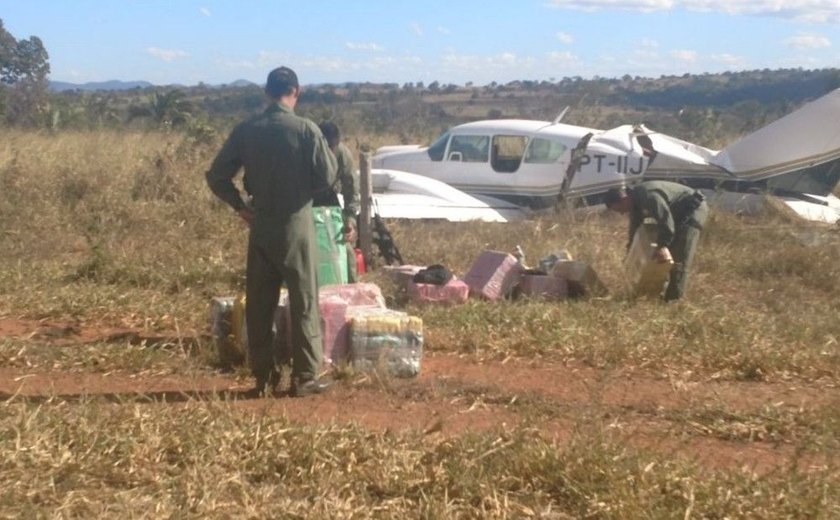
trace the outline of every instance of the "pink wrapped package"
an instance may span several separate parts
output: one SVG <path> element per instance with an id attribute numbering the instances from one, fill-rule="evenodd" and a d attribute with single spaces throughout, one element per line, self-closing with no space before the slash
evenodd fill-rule
<path id="1" fill-rule="evenodd" d="M 464 282 L 469 286 L 470 294 L 494 301 L 507 296 L 517 284 L 522 267 L 513 255 L 497 251 L 484 251 L 475 262 L 463 278 Z"/>
<path id="2" fill-rule="evenodd" d="M 334 296 L 339 298 L 346 302 L 348 306 L 362 305 L 367 306 L 377 306 L 385 308 L 385 300 L 379 287 L 373 283 L 355 283 L 351 284 L 333 285 L 321 287 L 319 291 L 319 298 L 323 299 Z"/>
<path id="3" fill-rule="evenodd" d="M 323 345 L 323 360 L 325 364 L 335 364 L 342 359 L 346 359 L 348 338 L 348 323 L 347 316 L 348 302 L 336 295 L 329 295 L 320 297 L 319 304 Z"/>
<path id="4" fill-rule="evenodd" d="M 541 298 L 557 300 L 566 298 L 568 294 L 568 284 L 566 279 L 549 275 L 531 274 L 523 273 L 520 278 L 518 289 L 520 295 L 533 298 Z"/>
<path id="5" fill-rule="evenodd" d="M 408 285 L 408 293 L 411 301 L 418 304 L 427 303 L 436 303 L 448 305 L 464 304 L 467 301 L 469 293 L 469 286 L 463 281 L 453 277 L 449 282 L 444 285 L 427 284 L 410 281 Z"/>
<path id="6" fill-rule="evenodd" d="M 348 359 L 349 329 L 350 318 L 348 314 L 351 310 L 359 308 L 386 308 L 385 301 L 380 288 L 374 283 L 356 283 L 353 284 L 332 285 L 321 287 L 319 291 L 319 304 L 323 344 L 323 355 L 324 363 L 336 365 L 344 362 Z"/>

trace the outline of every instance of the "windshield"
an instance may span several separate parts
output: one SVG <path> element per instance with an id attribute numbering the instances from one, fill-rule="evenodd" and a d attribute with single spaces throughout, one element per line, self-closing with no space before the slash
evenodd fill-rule
<path id="1" fill-rule="evenodd" d="M 432 161 L 440 161 L 443 159 L 445 151 L 449 138 L 449 132 L 445 132 L 444 134 L 440 136 L 436 141 L 429 146 L 427 152 Z"/>

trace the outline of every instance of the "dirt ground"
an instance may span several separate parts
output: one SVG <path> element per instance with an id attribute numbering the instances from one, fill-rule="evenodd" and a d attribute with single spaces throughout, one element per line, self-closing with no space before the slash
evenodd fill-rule
<path id="1" fill-rule="evenodd" d="M 419 377 L 412 379 L 380 378 L 373 373 L 340 380 L 328 394 L 300 399 L 285 397 L 250 399 L 244 393 L 252 387 L 251 379 L 209 368 L 185 375 L 157 375 L 127 371 L 40 370 L 0 366 L 0 401 L 21 400 L 50 403 L 99 398 L 118 406 L 140 402 L 155 406 L 176 406 L 189 400 L 222 399 L 243 411 L 281 415 L 303 423 L 334 424 L 356 423 L 373 430 L 415 431 L 444 436 L 519 427 L 538 428 L 544 435 L 561 443 L 575 430 L 596 420 L 631 445 L 695 460 L 710 468 L 746 468 L 761 473 L 796 462 L 801 468 L 804 461 L 793 441 L 769 438 L 759 429 L 727 435 L 693 419 L 685 410 L 724 410 L 731 415 L 757 413 L 766 410 L 815 410 L 839 404 L 837 389 L 818 383 L 778 383 L 687 380 L 671 375 L 622 370 L 605 371 L 586 367 L 513 360 L 481 363 L 451 354 L 426 353 Z M 93 342 L 115 342 L 173 344 L 173 337 L 126 329 L 107 329 L 68 323 L 0 319 L 0 336 L 62 349 Z M 804 464 L 821 464 L 825 461 L 805 458 Z"/>

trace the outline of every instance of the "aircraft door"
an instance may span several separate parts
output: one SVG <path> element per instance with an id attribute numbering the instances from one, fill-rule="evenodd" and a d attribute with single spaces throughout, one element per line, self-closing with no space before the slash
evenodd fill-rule
<path id="1" fill-rule="evenodd" d="M 490 145 L 490 139 L 489 135 L 471 134 L 457 134 L 452 136 L 446 155 L 440 166 L 438 173 L 433 177 L 456 187 L 482 185 L 486 184 L 487 176 L 492 173 L 489 167 Z"/>

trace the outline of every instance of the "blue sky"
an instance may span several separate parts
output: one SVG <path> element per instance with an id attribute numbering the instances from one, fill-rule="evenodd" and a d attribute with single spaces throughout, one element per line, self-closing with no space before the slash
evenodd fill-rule
<path id="1" fill-rule="evenodd" d="M 644 77 L 758 69 L 840 67 L 840 0 L 422 0 L 235 0 L 0 0 L 0 15 L 7 30 L 19 39 L 39 35 L 49 53 L 53 80 L 76 82 L 119 80 L 145 80 L 157 84 L 228 83 L 242 78 L 262 84 L 269 69 L 284 64 L 295 69 L 303 83 L 386 82 L 502 83 L 517 79 L 548 80 L 570 76 L 601 77 L 640 76 Z"/>

